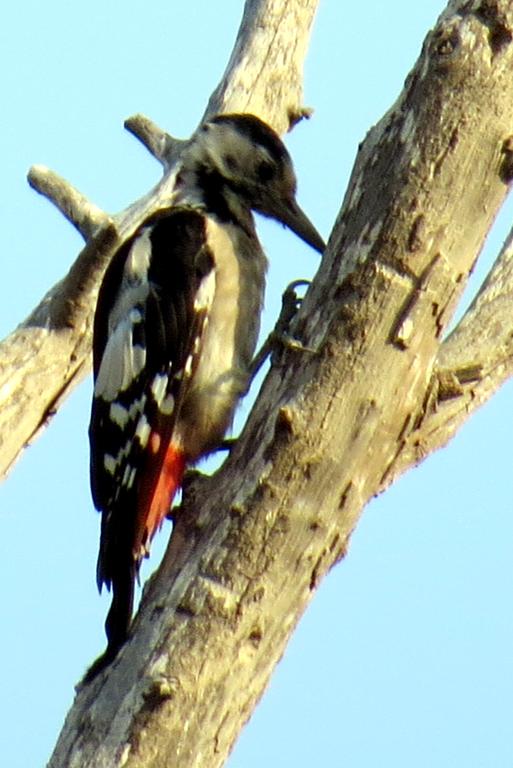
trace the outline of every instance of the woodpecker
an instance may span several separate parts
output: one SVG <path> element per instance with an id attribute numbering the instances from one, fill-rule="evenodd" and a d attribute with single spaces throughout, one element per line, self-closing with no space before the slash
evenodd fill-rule
<path id="1" fill-rule="evenodd" d="M 94 672 L 113 659 L 127 638 L 133 607 L 134 585 L 142 558 L 148 555 L 151 540 L 168 513 L 186 468 L 217 448 L 230 425 L 238 401 L 247 389 L 250 365 L 257 341 L 265 286 L 266 258 L 257 238 L 252 210 L 280 221 L 320 253 L 324 250 L 323 240 L 296 202 L 296 181 L 290 157 L 279 136 L 257 117 L 247 114 L 223 114 L 203 123 L 188 143 L 179 162 L 166 206 L 149 217 L 113 256 L 100 288 L 94 321 L 93 350 L 94 393 L 89 431 L 91 488 L 94 504 L 102 514 L 100 548 L 97 567 L 97 587 L 112 589 L 112 602 L 106 621 L 107 649 Z"/>

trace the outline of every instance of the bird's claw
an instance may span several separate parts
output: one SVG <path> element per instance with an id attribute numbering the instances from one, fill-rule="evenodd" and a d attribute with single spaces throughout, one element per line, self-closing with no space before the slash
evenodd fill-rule
<path id="1" fill-rule="evenodd" d="M 305 346 L 297 339 L 290 335 L 289 330 L 291 323 L 303 301 L 303 297 L 298 296 L 297 289 L 301 286 L 310 286 L 310 280 L 298 279 L 289 284 L 282 295 L 282 305 L 278 319 L 274 328 L 269 335 L 252 362 L 250 376 L 251 381 L 269 356 L 273 363 L 277 348 L 305 352 L 313 352 L 315 351 Z"/>

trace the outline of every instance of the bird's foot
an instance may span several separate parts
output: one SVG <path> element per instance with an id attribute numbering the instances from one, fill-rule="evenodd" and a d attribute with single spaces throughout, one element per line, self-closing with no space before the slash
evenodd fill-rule
<path id="1" fill-rule="evenodd" d="M 273 363 L 276 353 L 284 349 L 303 352 L 315 352 L 290 334 L 290 326 L 303 300 L 302 296 L 298 295 L 297 289 L 302 286 L 309 286 L 311 282 L 302 278 L 289 283 L 282 296 L 282 306 L 278 319 L 274 328 L 271 332 L 255 357 L 251 365 L 250 380 L 254 378 L 269 355 Z"/>

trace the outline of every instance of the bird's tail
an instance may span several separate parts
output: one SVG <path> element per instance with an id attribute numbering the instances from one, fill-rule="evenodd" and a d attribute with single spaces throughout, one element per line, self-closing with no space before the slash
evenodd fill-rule
<path id="1" fill-rule="evenodd" d="M 97 581 L 100 592 L 104 583 L 112 593 L 112 600 L 105 624 L 107 639 L 107 648 L 88 670 L 82 681 L 87 683 L 94 679 L 96 675 L 112 662 L 127 638 L 133 609 L 135 580 L 137 575 L 138 565 L 132 554 L 134 524 L 129 519 L 121 520 L 119 515 L 108 514 L 103 517 L 97 569 Z"/>
<path id="2" fill-rule="evenodd" d="M 112 591 L 112 600 L 105 624 L 108 643 L 106 651 L 91 667 L 84 678 L 84 682 L 89 682 L 116 657 L 119 650 L 127 640 L 133 610 L 135 583 L 142 558 L 148 555 L 151 540 L 169 512 L 174 496 L 181 485 L 186 464 L 185 453 L 172 444 L 162 446 L 155 439 L 152 444 L 158 447 L 154 455 L 150 457 L 137 485 L 137 496 L 135 505 L 128 500 L 113 512 L 103 517 L 97 572 L 97 579 L 100 590 L 104 582 Z"/>

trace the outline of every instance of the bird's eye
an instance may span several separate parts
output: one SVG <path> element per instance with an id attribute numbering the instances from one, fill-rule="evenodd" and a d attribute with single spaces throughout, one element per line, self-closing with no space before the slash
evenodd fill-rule
<path id="1" fill-rule="evenodd" d="M 266 182 L 271 180 L 275 174 L 275 170 L 274 166 L 270 163 L 266 161 L 263 161 L 258 164 L 256 171 L 258 177 L 261 182 Z"/>
<path id="2" fill-rule="evenodd" d="M 238 167 L 238 164 L 236 158 L 232 155 L 227 154 L 229 155 L 225 155 L 224 160 L 227 169 L 233 173 L 237 171 Z"/>

